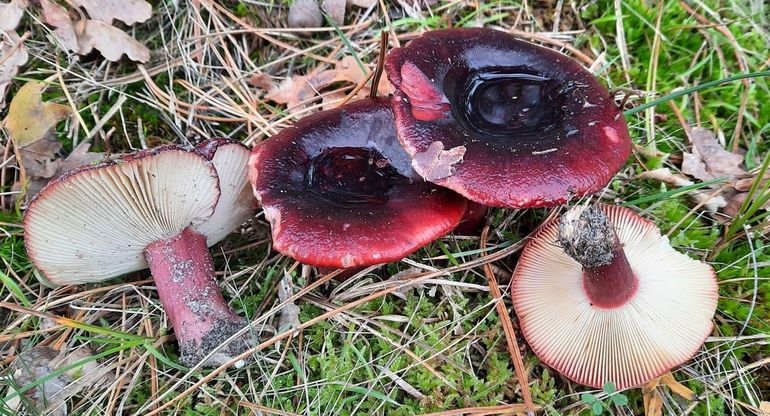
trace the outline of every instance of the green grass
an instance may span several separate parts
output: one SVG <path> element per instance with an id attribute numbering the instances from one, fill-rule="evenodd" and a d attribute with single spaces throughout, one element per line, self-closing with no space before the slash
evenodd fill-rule
<path id="1" fill-rule="evenodd" d="M 762 369 L 734 374 L 770 355 L 766 336 L 770 331 L 770 247 L 766 233 L 770 215 L 759 207 L 770 199 L 769 186 L 757 183 L 734 221 L 692 209 L 688 193 L 724 183 L 720 180 L 674 189 L 654 181 L 633 179 L 638 172 L 658 167 L 679 168 L 682 152 L 690 148 L 678 112 L 689 126 L 698 124 L 721 134 L 727 148 L 744 151 L 746 167 L 766 172 L 770 163 L 770 84 L 767 80 L 770 6 L 757 2 L 714 0 L 687 3 L 713 24 L 701 23 L 678 2 L 621 1 L 618 15 L 613 0 L 562 2 L 558 40 L 572 45 L 591 57 L 603 56 L 594 69 L 609 88 L 635 91 L 625 114 L 637 151 L 609 187 L 605 201 L 632 207 L 656 223 L 677 249 L 714 266 L 720 282 L 720 298 L 715 325 L 715 336 L 691 362 L 674 372 L 675 377 L 695 392 L 699 400 L 692 404 L 667 393 L 663 398 L 669 410 L 692 407 L 690 415 L 747 414 L 770 396 L 770 374 Z M 439 277 L 437 282 L 411 287 L 334 316 L 258 353 L 250 366 L 221 373 L 163 414 L 210 415 L 248 413 L 241 401 L 287 412 L 312 415 L 410 415 L 523 401 L 482 270 L 472 269 Z M 219 12 L 155 2 L 155 20 L 136 28 L 136 35 L 164 57 L 177 58 L 200 46 L 208 48 L 201 60 L 159 71 L 152 81 L 181 102 L 209 107 L 189 114 L 154 97 L 142 79 L 110 88 L 81 81 L 85 75 L 105 77 L 97 61 L 73 61 L 65 78 L 89 128 L 125 93 L 131 98 L 103 130 L 116 129 L 108 141 L 113 152 L 138 147 L 139 122 L 150 146 L 222 134 L 251 142 L 265 139 L 262 128 L 277 130 L 289 124 L 281 119 L 298 113 L 259 99 L 265 94 L 248 85 L 248 76 L 265 71 L 278 81 L 293 74 L 304 74 L 323 64 L 306 54 L 293 52 L 254 34 L 212 35 L 239 26 Z M 175 343 L 154 341 L 169 331 L 152 286 L 132 284 L 149 276 L 145 271 L 98 285 L 52 289 L 39 284 L 24 250 L 20 211 L 0 211 L 0 264 L 0 300 L 74 319 L 64 347 L 89 346 L 99 361 L 118 369 L 118 383 L 97 386 L 69 400 L 73 414 L 98 414 L 108 407 L 126 414 L 143 413 L 172 399 L 211 370 L 190 371 L 178 364 Z M 278 302 L 275 287 L 288 273 L 297 292 L 317 275 L 270 250 L 268 225 L 259 217 L 242 232 L 213 249 L 217 270 L 226 275 L 225 294 L 237 313 L 277 327 L 277 314 L 267 314 Z M 386 2 L 393 29 L 399 35 L 441 28 L 478 25 L 550 34 L 558 3 L 494 0 L 473 8 L 473 2 L 443 1 L 417 14 L 407 13 L 394 2 Z M 444 270 L 480 256 L 479 241 L 446 237 L 398 263 L 388 264 L 352 282 L 328 282 L 298 301 L 302 323 L 381 288 L 382 281 L 415 265 Z M 610 413 L 643 414 L 643 399 L 640 389 L 624 391 L 629 404 L 614 407 L 603 393 L 573 383 L 542 365 L 521 338 L 533 399 L 549 415 L 592 413 L 581 394 L 607 402 Z M 269 36 L 295 48 L 335 60 L 352 54 L 361 67 L 371 71 L 384 22 L 376 21 L 356 31 L 339 27 L 305 36 L 276 32 Z M 8 338 L 32 330 L 34 335 L 0 342 L 0 359 L 58 339 L 69 326 L 44 333 L 41 319 L 0 308 L 0 336 Z M 495 210 L 491 212 L 490 252 L 502 249 L 523 238 L 545 218 L 546 210 Z M 257 27 L 280 26 L 273 20 L 286 18 L 285 3 L 271 2 L 223 2 L 233 13 Z M 38 47 L 21 78 L 44 78 L 53 73 L 54 55 L 68 63 L 67 56 L 48 42 L 42 29 L 27 24 Z M 211 121 L 205 117 L 232 118 L 233 113 L 170 80 L 186 80 L 219 100 L 228 95 L 246 111 L 259 115 L 264 122 Z M 502 285 L 516 264 L 516 255 L 496 262 Z M 220 57 L 232 55 L 241 78 L 234 81 Z M 123 61 L 106 77 L 133 74 L 137 67 Z M 350 9 L 347 24 L 364 22 L 362 9 Z M 66 122 L 57 129 L 64 144 L 73 143 Z M 58 87 L 50 90 L 47 99 L 63 99 Z M 0 404 L 9 391 L 0 381 Z M 255 99 L 244 105 L 233 90 L 240 94 Z M 0 377 L 8 376 L 11 368 L 1 363 Z M 112 284 L 114 289 L 81 294 Z M 735 41 L 717 29 L 722 23 Z M 618 21 L 626 42 L 618 41 Z M 209 35 L 195 38 L 193 28 Z"/>

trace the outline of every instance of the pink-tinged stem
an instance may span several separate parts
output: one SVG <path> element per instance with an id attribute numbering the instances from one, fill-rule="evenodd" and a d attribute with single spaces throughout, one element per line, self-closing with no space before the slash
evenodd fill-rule
<path id="1" fill-rule="evenodd" d="M 150 244 L 145 250 L 145 256 L 150 267 L 162 305 L 174 329 L 181 353 L 180 362 L 189 366 L 197 364 L 210 352 L 247 324 L 226 303 L 215 280 L 214 270 L 211 256 L 206 244 L 206 238 L 188 227 L 176 236 Z M 203 365 L 218 365 L 248 348 L 244 340 L 238 340 L 221 349 Z"/>
<path id="2" fill-rule="evenodd" d="M 612 261 L 608 264 L 596 267 L 583 267 L 583 287 L 588 298 L 594 307 L 605 309 L 612 309 L 622 306 L 636 294 L 638 287 L 638 279 L 632 269 L 620 243 L 615 235 L 615 242 L 612 253 L 613 257 Z"/>

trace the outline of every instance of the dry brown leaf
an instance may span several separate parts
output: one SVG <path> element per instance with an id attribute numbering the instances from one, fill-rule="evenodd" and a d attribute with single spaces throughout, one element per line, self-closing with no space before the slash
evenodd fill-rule
<path id="1" fill-rule="evenodd" d="M 58 159 L 50 161 L 47 166 L 47 168 L 43 173 L 46 175 L 30 176 L 24 193 L 29 197 L 36 195 L 50 180 L 71 169 L 105 160 L 108 156 L 104 153 L 94 152 L 88 152 L 91 143 L 86 142 L 82 142 L 64 159 Z M 52 139 L 40 141 L 48 144 L 60 147 L 58 141 L 51 143 Z"/>
<path id="2" fill-rule="evenodd" d="M 289 9 L 288 22 L 289 27 L 297 28 L 320 27 L 323 22 L 323 16 L 316 0 L 295 0 L 291 5 Z"/>
<path id="3" fill-rule="evenodd" d="M 80 50 L 79 54 L 87 54 L 93 49 L 97 49 L 107 60 L 114 61 L 118 61 L 124 53 L 129 59 L 143 63 L 149 61 L 150 55 L 149 49 L 119 29 L 103 22 L 94 20 L 86 20 L 84 30 L 78 37 L 78 43 Z"/>
<path id="4" fill-rule="evenodd" d="M 42 102 L 41 97 L 44 84 L 33 80 L 21 87 L 10 103 L 8 114 L 3 123 L 13 144 L 22 176 L 20 189 L 24 195 L 32 195 L 26 192 L 26 186 L 40 180 L 46 180 L 54 176 L 60 169 L 61 161 L 56 159 L 56 155 L 61 148 L 60 142 L 51 134 L 51 130 L 56 124 L 70 113 L 70 108 L 59 104 Z"/>
<path id="5" fill-rule="evenodd" d="M 147 2 L 143 0 L 71 0 L 71 4 L 84 8 L 92 19 L 111 24 L 113 19 L 121 21 L 128 25 L 147 21 L 151 17 L 152 11 L 152 6 Z"/>
<path id="6" fill-rule="evenodd" d="M 636 177 L 639 179 L 650 179 L 659 181 L 675 187 L 682 187 L 695 184 L 683 175 L 674 174 L 667 168 L 660 168 L 641 173 Z M 720 208 L 725 207 L 728 203 L 722 195 L 712 196 L 708 195 L 712 191 L 695 191 L 691 192 L 687 195 L 698 204 L 704 204 L 702 205 L 707 211 L 715 212 Z"/>
<path id="7" fill-rule="evenodd" d="M 115 62 L 121 59 L 122 55 L 127 55 L 132 61 L 147 62 L 150 57 L 150 51 L 143 45 L 121 30 L 102 21 L 88 19 L 75 22 L 70 19 L 66 9 L 50 0 L 40 0 L 45 21 L 56 28 L 53 33 L 65 48 L 81 55 L 89 54 L 93 49 L 97 49 L 105 59 Z"/>
<path id="8" fill-rule="evenodd" d="M 85 388 L 100 382 L 106 383 L 111 381 L 113 376 L 111 371 L 93 360 L 67 371 L 56 377 L 51 378 L 23 394 L 34 403 L 40 412 L 49 415 L 68 415 L 65 403 L 67 399 L 77 394 Z M 12 387 L 8 390 L 8 395 L 16 393 L 15 386 L 22 387 L 49 375 L 53 372 L 93 356 L 87 349 L 83 348 L 67 352 L 44 346 L 37 346 L 17 356 L 11 366 L 13 382 Z M 21 401 L 19 395 L 8 400 L 7 405 L 12 409 L 21 410 Z"/>
<path id="9" fill-rule="evenodd" d="M 106 153 L 96 152 L 89 152 L 91 144 L 87 142 L 80 142 L 73 150 L 62 162 L 59 171 L 57 174 L 85 165 L 96 163 L 104 160 L 108 157 Z"/>
<path id="10" fill-rule="evenodd" d="M 378 0 L 347 0 L 347 3 L 350 7 L 350 5 L 354 5 L 363 8 L 367 8 L 372 7 L 378 3 Z"/>
<path id="11" fill-rule="evenodd" d="M 755 176 L 748 178 L 738 180 L 735 184 L 734 188 L 739 191 L 745 192 L 750 190 L 757 178 L 756 174 Z M 770 180 L 770 172 L 763 177 L 762 182 L 759 186 L 763 186 L 766 181 Z"/>
<path id="12" fill-rule="evenodd" d="M 663 406 L 662 398 L 660 396 L 657 389 L 659 379 L 655 379 L 642 386 L 643 399 L 645 412 L 645 416 L 662 416 Z"/>
<path id="13" fill-rule="evenodd" d="M 358 85 L 368 79 L 368 73 L 363 72 L 353 56 L 346 56 L 336 64 L 334 69 L 316 70 L 307 75 L 296 75 L 287 79 L 269 93 L 266 98 L 280 104 L 287 104 L 288 108 L 296 107 L 316 96 L 318 92 L 338 82 L 346 82 Z M 382 95 L 391 94 L 394 90 L 392 84 L 384 76 L 377 91 Z M 369 88 L 363 88 L 359 93 L 359 98 L 368 95 Z"/>
<path id="14" fill-rule="evenodd" d="M 25 10 L 28 5 L 27 0 L 13 0 L 9 3 L 0 3 L 0 32 L 10 32 L 14 31 L 20 22 Z"/>
<path id="15" fill-rule="evenodd" d="M 54 37 L 60 42 L 65 49 L 80 53 L 76 35 L 74 30 L 73 23 L 68 14 L 65 8 L 60 5 L 49 0 L 40 0 L 44 20 L 49 24 L 56 28 L 53 32 Z"/>
<path id="16" fill-rule="evenodd" d="M 293 294 L 293 289 L 292 276 L 288 272 L 284 271 L 284 277 L 279 281 L 277 294 L 281 303 L 284 305 L 281 310 L 278 322 L 278 328 L 279 332 L 299 327 L 301 323 L 299 317 L 300 309 L 293 301 L 287 302 Z"/>
<path id="17" fill-rule="evenodd" d="M 762 416 L 770 416 L 770 402 L 766 401 L 762 401 L 759 406 Z"/>
<path id="18" fill-rule="evenodd" d="M 275 87 L 275 83 L 273 81 L 271 76 L 265 73 L 259 73 L 251 76 L 248 83 L 256 88 L 266 91 L 269 91 Z"/>
<path id="19" fill-rule="evenodd" d="M 675 379 L 671 373 L 667 373 L 660 378 L 660 383 L 669 387 L 673 393 L 678 395 L 687 401 L 691 401 L 695 399 L 695 394 L 692 390 L 685 386 Z"/>
<path id="20" fill-rule="evenodd" d="M 26 48 L 21 41 L 20 37 L 13 31 L 6 32 L 0 31 L 0 109 L 5 108 L 5 97 L 13 77 L 17 74 L 20 67 L 26 63 L 29 57 Z"/>
<path id="21" fill-rule="evenodd" d="M 730 180 L 732 180 L 747 173 L 744 169 L 740 167 L 743 162 L 743 156 L 735 154 L 724 149 L 716 139 L 715 135 L 708 129 L 696 127 L 691 130 L 690 139 L 692 143 L 692 153 L 685 152 L 683 155 L 682 172 L 698 179 L 703 180 L 708 180 L 726 177 Z"/>
<path id="22" fill-rule="evenodd" d="M 346 0 L 323 0 L 322 4 L 322 8 L 325 13 L 333 20 L 335 24 L 339 26 L 344 25 L 346 6 Z"/>

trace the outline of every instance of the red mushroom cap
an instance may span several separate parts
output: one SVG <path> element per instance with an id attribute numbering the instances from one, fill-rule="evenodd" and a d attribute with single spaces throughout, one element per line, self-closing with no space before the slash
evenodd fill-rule
<path id="1" fill-rule="evenodd" d="M 309 265 L 343 268 L 363 266 L 399 260 L 454 228 L 463 216 L 466 200 L 457 194 L 424 181 L 411 168 L 409 158 L 396 139 L 389 99 L 364 99 L 339 108 L 309 116 L 254 147 L 250 161 L 250 178 L 255 194 L 272 226 L 274 246 L 278 251 Z"/>
<path id="2" fill-rule="evenodd" d="M 506 33 L 489 29 L 451 29 L 429 32 L 414 40 L 407 47 L 391 51 L 386 64 L 388 76 L 396 88 L 393 105 L 399 139 L 413 160 L 414 169 L 426 179 L 454 190 L 471 200 L 491 206 L 521 208 L 558 205 L 574 197 L 597 192 L 605 186 L 630 155 L 631 144 L 624 119 L 606 90 L 593 75 L 576 62 L 557 52 L 516 39 Z"/>

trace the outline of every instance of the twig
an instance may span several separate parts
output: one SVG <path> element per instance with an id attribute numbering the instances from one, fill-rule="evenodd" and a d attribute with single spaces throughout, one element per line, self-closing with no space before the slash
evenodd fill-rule
<path id="1" fill-rule="evenodd" d="M 373 99 L 377 97 L 380 79 L 384 68 L 384 64 L 388 48 L 388 32 L 384 31 L 381 34 L 379 56 L 377 65 L 372 82 L 369 96 Z"/>
<path id="2" fill-rule="evenodd" d="M 501 292 L 494 273 L 489 262 L 482 267 L 485 275 L 492 295 L 495 300 L 495 307 L 499 316 L 505 335 L 508 350 L 517 376 L 525 406 L 528 414 L 534 414 L 534 406 L 529 388 L 527 376 L 514 330 L 509 313 L 503 300 Z M 489 224 L 486 224 L 482 232 L 480 247 L 482 250 L 486 249 L 487 242 L 489 235 Z"/>
<path id="3" fill-rule="evenodd" d="M 424 416 L 476 416 L 495 415 L 516 413 L 520 413 L 528 410 L 525 405 L 517 404 L 508 404 L 503 405 L 484 407 L 473 407 L 432 413 L 421 415 Z M 540 406 L 535 409 L 539 410 Z"/>
<path id="4" fill-rule="evenodd" d="M 269 415 L 288 416 L 301 416 L 295 413 L 274 409 L 254 403 L 249 402 L 245 401 L 238 402 L 240 406 L 241 406 L 260 411 Z"/>

